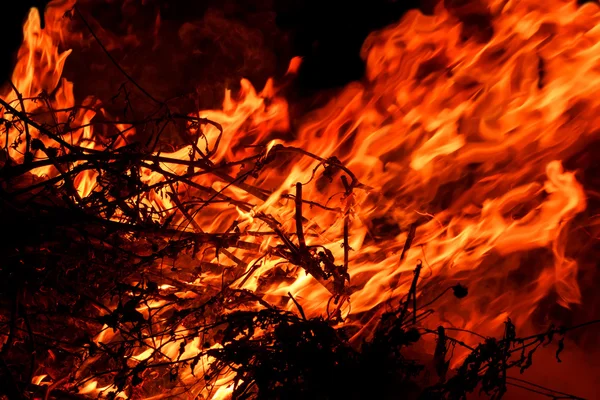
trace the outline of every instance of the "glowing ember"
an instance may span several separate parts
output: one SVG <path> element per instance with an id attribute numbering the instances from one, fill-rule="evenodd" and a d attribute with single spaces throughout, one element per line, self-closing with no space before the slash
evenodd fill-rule
<path id="1" fill-rule="evenodd" d="M 349 85 L 323 108 L 305 117 L 297 132 L 291 132 L 286 100 L 279 95 L 277 83 L 271 79 L 259 93 L 248 80 L 242 80 L 239 94 L 226 91 L 222 109 L 171 117 L 184 122 L 186 143 L 170 151 L 165 146 L 139 168 L 140 180 L 152 188 L 142 196 L 123 199 L 141 220 L 199 236 L 211 233 L 236 234 L 235 247 L 201 243 L 196 250 L 163 257 L 149 268 L 161 297 L 131 306 L 144 320 L 167 318 L 181 299 L 195 300 L 227 282 L 230 289 L 255 295 L 262 301 L 240 309 L 260 309 L 265 302 L 297 313 L 299 303 L 307 318 L 339 314 L 338 326 L 349 329 L 354 344 L 368 337 L 385 308 L 399 303 L 410 289 L 416 264 L 423 263 L 418 298 L 425 305 L 448 286 L 463 283 L 470 289 L 467 298 L 440 297 L 435 313 L 422 323 L 432 329 L 441 324 L 493 336 L 502 332 L 508 316 L 523 333 L 537 331 L 531 319 L 541 301 L 556 293 L 558 304 L 567 308 L 581 301 L 577 262 L 568 255 L 566 239 L 572 220 L 586 209 L 586 191 L 575 170 L 566 169 L 563 162 L 599 138 L 596 127 L 600 73 L 600 11 L 594 3 L 578 7 L 574 1 L 488 1 L 485 8 L 491 17 L 490 37 L 464 39 L 464 28 L 455 11 L 439 6 L 431 17 L 412 10 L 397 24 L 369 36 L 361 52 L 367 64 L 366 80 Z M 16 164 L 34 162 L 36 179 L 48 180 L 65 173 L 53 159 L 71 154 L 70 170 L 82 169 L 72 179 L 74 203 L 85 206 L 101 191 L 104 177 L 88 165 L 86 155 L 109 148 L 117 154 L 143 135 L 132 122 L 109 115 L 92 95 L 77 106 L 72 83 L 62 78 L 63 66 L 76 52 L 58 50 L 79 37 L 68 29 L 70 20 L 62 17 L 74 4 L 55 0 L 46 13 L 46 28 L 41 30 L 39 12 L 32 10 L 24 27 L 25 37 L 12 78 L 15 88 L 6 87 L 0 98 L 18 111 L 26 110 L 39 125 L 9 127 L 0 144 Z M 178 378 L 189 395 L 220 399 L 231 395 L 233 371 L 223 370 L 213 389 L 199 383 L 214 360 L 204 350 L 221 348 L 217 342 L 206 343 L 190 329 L 183 324 L 155 336 L 144 331 L 146 347 L 124 357 L 131 367 L 152 359 L 194 361 Z M 97 358 L 91 352 L 74 374 L 79 394 L 94 396 L 117 388 L 101 382 L 89 372 Z M 337 272 L 323 275 L 291 261 L 304 254 L 333 260 Z M 95 347 L 124 340 L 124 336 L 107 323 L 94 334 Z M 96 308 L 107 319 L 119 305 L 110 298 Z M 552 255 L 527 266 L 529 252 L 544 248 Z M 31 382 L 47 386 L 50 371 L 39 370 Z M 526 280 L 516 285 L 507 278 L 510 274 L 526 268 Z M 118 223 L 131 217 L 121 210 L 102 216 Z M 281 247 L 286 240 L 294 242 L 300 255 L 288 255 Z M 467 343 L 479 339 L 460 331 L 454 337 Z M 297 73 L 302 60 L 293 58 L 287 74 Z M 128 293 L 133 299 L 142 279 L 135 278 Z M 47 134 L 49 124 L 62 127 L 54 138 Z M 168 184 L 171 176 L 187 176 L 182 184 Z M 157 387 L 144 398 L 160 398 L 162 389 Z M 12 119 L 4 106 L 0 118 Z M 344 274 L 347 267 L 348 281 L 334 279 Z M 59 138 L 63 148 L 50 150 Z"/>

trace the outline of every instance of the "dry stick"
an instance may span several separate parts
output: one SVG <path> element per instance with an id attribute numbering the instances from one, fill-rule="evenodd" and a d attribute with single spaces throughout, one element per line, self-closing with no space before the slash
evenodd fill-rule
<path id="1" fill-rule="evenodd" d="M 295 210 L 296 229 L 296 233 L 298 238 L 300 252 L 306 252 L 306 244 L 304 235 L 303 231 L 302 220 L 302 185 L 299 181 L 296 184 Z"/>
<path id="2" fill-rule="evenodd" d="M 400 317 L 400 322 L 403 323 L 405 317 L 408 310 L 408 307 L 412 299 L 413 307 L 413 324 L 416 324 L 417 314 L 417 310 L 416 295 L 417 285 L 420 274 L 422 268 L 422 264 L 421 260 L 418 260 L 417 264 L 414 271 L 414 276 L 406 299 L 403 306 Z"/>
<path id="3" fill-rule="evenodd" d="M 31 162 L 33 158 L 31 151 L 31 135 L 29 130 L 29 126 L 26 122 L 24 125 L 26 137 L 26 141 L 25 162 Z M 22 94 L 18 90 L 14 83 L 9 78 L 9 82 L 18 98 L 23 113 L 26 114 L 26 111 Z"/>
<path id="4" fill-rule="evenodd" d="M 344 272 L 347 272 L 349 260 L 349 211 L 350 211 L 347 205 L 344 213 L 343 239 L 344 241 L 343 245 L 344 249 Z M 348 182 L 346 177 L 342 175 L 341 179 L 344 186 L 346 190 L 346 196 L 351 196 L 353 188 Z"/>
<path id="5" fill-rule="evenodd" d="M 400 258 L 400 262 L 404 259 L 407 252 L 410 248 L 415 237 L 417 225 L 418 225 L 417 222 L 413 222 L 410 226 L 409 230 L 403 249 Z"/>
<path id="6" fill-rule="evenodd" d="M 288 294 L 289 298 L 293 301 L 296 306 L 297 307 L 300 314 L 304 320 L 307 320 L 306 316 L 302 307 L 293 296 L 290 291 Z"/>
<path id="7" fill-rule="evenodd" d="M 413 324 L 417 323 L 416 318 L 417 320 L 417 295 L 416 293 L 417 285 L 420 273 L 422 268 L 422 264 L 420 260 L 419 260 L 417 264 L 417 266 L 415 270 L 415 277 L 413 281 L 411 291 L 412 291 L 413 305 Z"/>
<path id="8" fill-rule="evenodd" d="M 344 239 L 344 244 L 343 242 L 344 250 L 343 273 L 347 273 L 349 265 L 349 252 L 350 248 L 349 243 L 349 216 L 347 211 L 344 217 L 344 228 L 343 226 L 344 232 L 343 231 Z M 341 308 L 344 301 L 340 301 L 336 297 L 334 304 L 338 302 L 335 312 L 336 315 Z M 349 302 L 349 295 L 348 300 Z"/>
<path id="9" fill-rule="evenodd" d="M 247 263 L 237 257 L 232 253 L 227 250 L 222 248 L 220 251 L 222 253 L 226 256 L 232 261 L 236 263 L 239 267 L 245 268 L 247 267 Z"/>
<path id="10" fill-rule="evenodd" d="M 349 216 L 347 212 L 345 213 L 344 220 L 343 232 L 344 238 L 344 263 L 343 265 L 345 273 L 348 269 L 349 261 L 349 248 L 350 250 L 349 243 Z"/>

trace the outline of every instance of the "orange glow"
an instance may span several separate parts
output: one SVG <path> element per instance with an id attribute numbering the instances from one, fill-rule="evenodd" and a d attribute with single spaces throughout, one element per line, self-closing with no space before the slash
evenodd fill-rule
<path id="1" fill-rule="evenodd" d="M 565 238 L 572 220 L 587 207 L 586 191 L 575 170 L 565 169 L 565 161 L 597 138 L 600 101 L 600 8 L 592 2 L 578 8 L 575 1 L 485 1 L 492 16 L 493 37 L 487 42 L 461 38 L 461 22 L 440 4 L 432 17 L 411 10 L 400 22 L 370 35 L 361 50 L 368 69 L 364 80 L 350 84 L 324 107 L 304 117 L 299 130 L 285 139 L 275 135 L 291 131 L 287 104 L 273 79 L 259 92 L 248 80 L 242 80 L 239 94 L 226 90 L 221 110 L 201 110 L 188 116 L 187 132 L 195 142 L 158 155 L 160 169 L 181 176 L 190 171 L 176 160 L 188 160 L 197 147 L 206 153 L 214 165 L 257 155 L 273 162 L 251 175 L 244 164 L 233 167 L 227 173 L 203 174 L 198 166 L 189 180 L 195 185 L 224 194 L 228 200 L 214 204 L 193 215 L 193 223 L 176 210 L 177 201 L 206 194 L 188 184 L 170 189 L 172 193 L 153 191 L 140 201 L 149 208 L 161 211 L 151 218 L 188 232 L 225 232 L 235 223 L 251 249 L 229 248 L 230 255 L 198 252 L 196 261 L 229 265 L 237 258 L 247 274 L 233 282 L 232 288 L 252 290 L 264 300 L 297 312 L 288 292 L 302 304 L 307 317 L 325 316 L 332 292 L 302 268 L 290 267 L 293 280 L 270 281 L 266 288 L 261 278 L 278 268 L 284 260 L 274 253 L 262 256 L 279 243 L 277 235 L 249 235 L 272 230 L 261 215 L 280 221 L 280 230 L 295 240 L 295 184 L 303 183 L 303 198 L 328 207 L 304 205 L 306 245 L 322 245 L 342 264 L 345 215 L 349 220 L 349 270 L 351 292 L 341 325 L 357 327 L 355 339 L 369 334 L 369 322 L 389 304 L 397 304 L 410 288 L 414 266 L 422 259 L 424 266 L 420 297 L 431 300 L 447 282 L 463 282 L 469 286 L 469 296 L 459 302 L 449 295 L 436 302 L 436 313 L 424 322 L 429 328 L 442 324 L 476 331 L 484 335 L 497 334 L 508 315 L 522 330 L 532 329 L 530 318 L 542 300 L 556 292 L 559 305 L 567 308 L 581 301 L 577 262 L 568 256 Z M 60 135 L 65 142 L 92 150 L 105 148 L 104 138 L 89 122 L 105 113 L 101 102 L 91 96 L 82 102 L 86 107 L 71 112 L 76 103 L 72 83 L 61 75 L 72 51 L 60 51 L 70 21 L 61 17 L 73 2 L 55 1 L 46 14 L 47 29 L 39 29 L 39 12 L 32 10 L 24 26 L 25 37 L 12 78 L 28 112 L 52 113 L 58 124 L 74 127 Z M 529 279 L 517 288 L 506 277 L 527 262 L 526 253 L 546 248 L 552 256 L 531 267 Z M 332 156 L 353 172 L 360 183 L 349 194 L 337 174 L 331 182 L 322 176 Z M 17 163 L 23 162 L 27 143 L 19 127 L 12 127 L 8 139 L 0 136 L 0 144 Z M 156 347 L 167 357 L 177 358 L 180 342 L 157 342 L 127 361 L 134 364 L 154 355 Z M 96 191 L 98 174 L 87 169 L 73 180 L 79 198 L 86 199 Z M 185 283 L 194 289 L 221 284 L 222 271 L 206 273 Z M 210 393 L 201 388 L 190 394 L 226 398 L 232 374 L 225 371 L 218 389 Z M 114 147 L 123 147 L 136 132 L 133 126 L 118 122 L 114 125 L 123 134 Z M 91 380 L 78 389 L 81 394 L 96 395 L 111 388 Z M 150 168 L 141 168 L 142 180 L 151 186 L 166 177 Z M 0 93 L 0 97 L 20 111 L 22 104 L 10 86 Z M 183 358 L 194 357 L 202 351 L 200 340 L 184 343 Z M 412 245 L 403 260 L 399 259 L 408 237 L 410 224 L 419 222 Z M 95 343 L 113 341 L 115 334 L 107 325 L 94 337 Z M 57 176 L 60 172 L 51 164 L 34 170 L 39 177 Z M 382 217 L 399 229 L 380 235 L 375 232 Z M 49 146 L 55 142 L 31 126 L 31 135 Z M 293 58 L 287 73 L 294 75 L 301 66 L 301 58 Z M 182 378 L 187 384 L 200 379 L 188 369 Z M 138 311 L 146 315 L 161 303 L 143 305 Z M 27 100 L 43 92 L 48 93 L 47 102 Z M 41 149 L 33 151 L 36 161 L 49 158 Z M 212 361 L 207 355 L 197 365 L 198 372 Z M 297 148 L 322 157 L 322 161 L 298 152 Z M 455 337 L 468 342 L 475 338 L 459 333 Z M 160 291 L 170 290 L 169 282 L 160 282 Z M 196 296 L 191 292 L 173 294 L 181 298 Z M 201 121 L 205 118 L 219 123 L 221 128 Z M 38 383 L 47 378 L 41 373 L 33 379 Z M 231 178 L 247 174 L 244 180 Z"/>

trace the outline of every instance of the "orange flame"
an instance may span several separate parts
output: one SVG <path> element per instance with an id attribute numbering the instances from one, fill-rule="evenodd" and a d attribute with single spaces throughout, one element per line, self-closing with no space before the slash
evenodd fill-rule
<path id="1" fill-rule="evenodd" d="M 349 85 L 323 108 L 306 117 L 292 140 L 275 139 L 274 133 L 290 131 L 287 103 L 271 79 L 260 93 L 245 79 L 237 97 L 226 91 L 222 110 L 203 110 L 189 117 L 216 121 L 223 127 L 190 122 L 188 129 L 199 149 L 216 149 L 210 158 L 215 164 L 255 154 L 253 146 L 266 145 L 266 157 L 278 144 L 306 150 L 325 159 L 335 156 L 354 173 L 363 186 L 349 197 L 340 186 L 312 177 L 324 162 L 296 154 L 291 162 L 280 163 L 277 170 L 255 177 L 251 186 L 270 190 L 251 194 L 223 176 L 197 175 L 190 180 L 211 190 L 224 192 L 237 207 L 222 203 L 195 215 L 192 225 L 180 214 L 171 222 L 184 230 L 224 232 L 235 220 L 242 232 L 260 232 L 266 225 L 257 215 L 271 215 L 281 222 L 283 232 L 294 232 L 294 210 L 287 205 L 296 182 L 312 182 L 304 187 L 305 199 L 327 199 L 328 210 L 305 206 L 307 244 L 322 244 L 340 261 L 344 256 L 342 242 L 345 212 L 350 217 L 350 283 L 353 287 L 345 324 L 363 326 L 362 314 L 402 297 L 408 289 L 417 260 L 425 263 L 424 280 L 435 288 L 445 281 L 465 281 L 472 289 L 457 313 L 448 312 L 455 299 L 445 299 L 430 324 L 442 323 L 491 335 L 509 315 L 518 326 L 526 326 L 540 301 L 555 291 L 565 308 L 582 300 L 577 280 L 578 263 L 567 256 L 565 236 L 572 218 L 586 209 L 586 195 L 576 171 L 565 171 L 562 162 L 598 137 L 597 120 L 600 44 L 600 9 L 591 2 L 579 8 L 574 1 L 487 1 L 494 35 L 487 42 L 461 38 L 461 22 L 441 5 L 431 17 L 412 10 L 397 24 L 368 36 L 361 53 L 368 67 L 365 81 Z M 58 51 L 68 21 L 58 16 L 71 6 L 57 3 L 46 12 L 47 29 L 39 29 L 39 14 L 33 9 L 24 27 L 25 38 L 12 79 L 28 112 L 41 111 L 74 128 L 61 136 L 65 141 L 89 148 L 102 148 L 102 139 L 89 122 L 103 110 L 100 103 L 88 97 L 83 108 L 74 112 L 73 84 L 60 76 L 70 51 Z M 279 304 L 289 291 L 299 300 L 308 316 L 324 315 L 331 293 L 311 276 L 299 272 L 293 282 L 281 281 L 260 289 L 262 299 Z M 277 267 L 282 260 L 274 256 L 258 261 L 241 248 L 231 253 L 245 263 L 250 278 L 236 282 L 238 288 L 260 291 L 259 277 Z M 0 143 L 16 161 L 22 161 L 26 144 L 18 127 L 13 127 L 8 138 L 0 138 Z M 176 206 L 175 199 L 156 191 L 143 202 L 167 213 Z M 95 190 L 95 173 L 83 172 L 74 181 L 80 197 L 85 198 Z M 523 266 L 528 251 L 545 248 L 553 255 L 534 266 Z M 398 259 L 408 237 L 408 225 L 420 221 L 412 246 L 401 263 Z M 188 160 L 193 144 L 162 155 L 167 160 Z M 530 268 L 527 281 L 516 287 L 506 277 L 520 268 Z M 274 236 L 256 236 L 248 240 L 263 251 L 277 241 Z M 174 174 L 184 175 L 187 166 L 163 160 L 160 167 Z M 21 105 L 14 89 L 3 90 L 1 98 L 20 109 Z M 378 236 L 378 221 L 384 218 L 399 229 Z M 143 180 L 152 185 L 165 177 L 142 168 Z M 199 342 L 185 345 L 184 358 L 200 353 Z M 198 286 L 222 279 L 218 274 L 187 283 Z M 99 393 L 98 382 L 90 381 L 80 393 Z M 36 169 L 37 176 L 58 174 L 53 166 Z M 47 103 L 29 100 L 43 91 L 50 94 Z M 135 134 L 133 127 L 119 125 L 125 139 Z M 171 343 L 162 352 L 176 355 L 180 344 Z M 31 135 L 50 145 L 44 135 L 32 127 Z M 300 59 L 292 60 L 288 73 L 298 71 Z M 96 339 L 112 340 L 106 327 Z M 138 361 L 150 356 L 150 352 L 133 356 Z M 223 389 L 214 398 L 226 395 L 225 378 Z M 420 294 L 427 297 L 432 289 L 424 288 Z M 203 261 L 219 263 L 217 256 Z M 293 302 L 285 302 L 287 308 L 295 310 Z M 182 188 L 174 196 L 187 196 Z"/>

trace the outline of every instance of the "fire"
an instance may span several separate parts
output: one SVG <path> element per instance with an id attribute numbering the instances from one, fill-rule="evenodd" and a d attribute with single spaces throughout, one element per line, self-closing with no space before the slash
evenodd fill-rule
<path id="1" fill-rule="evenodd" d="M 347 257 L 350 290 L 348 299 L 341 300 L 345 326 L 354 326 L 355 340 L 367 334 L 370 323 L 388 304 L 399 302 L 409 289 L 415 265 L 421 260 L 425 266 L 419 296 L 427 303 L 446 282 L 464 282 L 471 290 L 456 312 L 456 299 L 442 298 L 427 324 L 455 326 L 488 335 L 497 333 L 508 315 L 522 329 L 532 328 L 530 318 L 539 303 L 554 292 L 563 308 L 581 302 L 577 261 L 568 256 L 566 240 L 573 219 L 586 209 L 587 193 L 575 170 L 566 169 L 563 162 L 599 137 L 596 127 L 600 73 L 600 9 L 592 3 L 579 7 L 575 1 L 488 1 L 482 6 L 491 18 L 490 38 L 466 37 L 456 9 L 440 4 L 432 17 L 411 10 L 399 23 L 370 35 L 361 50 L 368 69 L 364 80 L 349 85 L 323 108 L 305 117 L 299 130 L 290 135 L 288 105 L 272 79 L 259 92 L 245 79 L 237 96 L 227 90 L 221 110 L 203 110 L 184 116 L 188 144 L 174 150 L 155 152 L 156 159 L 140 169 L 143 182 L 153 186 L 165 181 L 165 171 L 178 177 L 190 173 L 188 185 L 155 190 L 141 200 L 151 219 L 191 233 L 226 232 L 234 225 L 245 236 L 245 245 L 220 254 L 207 252 L 193 256 L 210 265 L 234 264 L 243 269 L 230 287 L 255 293 L 263 300 L 297 312 L 288 292 L 301 303 L 307 318 L 327 314 L 332 290 L 299 268 L 288 266 L 289 279 L 264 283 L 263 277 L 281 268 L 284 260 L 276 254 L 262 256 L 281 240 L 275 235 L 255 234 L 273 229 L 266 220 L 278 221 L 280 231 L 292 237 L 295 227 L 297 183 L 302 182 L 305 246 L 323 246 L 339 263 Z M 5 88 L 0 97 L 16 109 L 54 119 L 56 124 L 72 127 L 59 134 L 65 144 L 95 150 L 108 148 L 123 149 L 138 132 L 126 120 L 113 123 L 120 136 L 111 144 L 93 119 L 108 116 L 99 100 L 89 96 L 78 109 L 71 82 L 62 76 L 64 66 L 77 50 L 60 51 L 70 34 L 69 20 L 61 16 L 74 5 L 56 0 L 46 13 L 46 29 L 40 29 L 40 15 L 32 9 L 24 27 L 25 38 L 12 79 L 15 88 Z M 13 127 L 0 144 L 17 164 L 30 157 L 41 166 L 33 171 L 38 177 L 48 179 L 63 173 L 50 162 L 47 149 L 31 146 L 35 138 L 50 147 L 54 141 L 41 126 Z M 129 359 L 133 366 L 160 351 L 166 358 L 193 358 L 202 353 L 201 341 L 174 342 L 166 335 Z M 214 166 L 246 159 L 270 159 L 274 166 L 251 172 L 243 162 L 211 175 L 187 164 L 192 153 Z M 98 191 L 98 173 L 85 169 L 72 181 L 81 203 Z M 200 194 L 225 199 L 193 214 L 177 211 L 178 204 Z M 195 290 L 221 284 L 223 270 L 185 281 Z M 522 266 L 528 251 L 547 248 L 553 256 L 534 266 Z M 216 399 L 228 396 L 231 373 L 224 373 L 215 392 L 192 392 Z M 356 176 L 351 190 L 339 183 L 341 170 L 330 161 L 334 157 Z M 530 268 L 528 281 L 517 289 L 506 277 L 520 268 Z M 113 388 L 91 380 L 79 388 L 80 394 L 96 394 Z M 212 362 L 204 356 L 182 379 L 189 385 L 199 378 L 194 374 Z M 165 301 L 138 306 L 140 314 L 160 316 Z M 95 344 L 115 340 L 117 333 L 105 325 L 96 335 Z M 294 58 L 287 73 L 296 73 L 302 60 Z M 413 242 L 402 261 L 399 257 L 408 240 Z M 160 292 L 173 291 L 168 282 L 160 282 Z M 350 231 L 347 254 L 344 245 L 344 229 Z M 197 296 L 190 292 L 172 294 L 181 298 Z M 460 332 L 457 337 L 468 342 L 474 338 Z M 416 224 L 414 239 L 410 238 L 410 224 Z M 45 101 L 30 100 L 43 92 Z M 118 213 L 110 217 L 118 222 L 123 216 Z M 39 383 L 47 376 L 40 373 L 35 379 Z M 181 338 L 188 328 L 179 326 Z M 84 162 L 75 160 L 72 169 Z"/>

